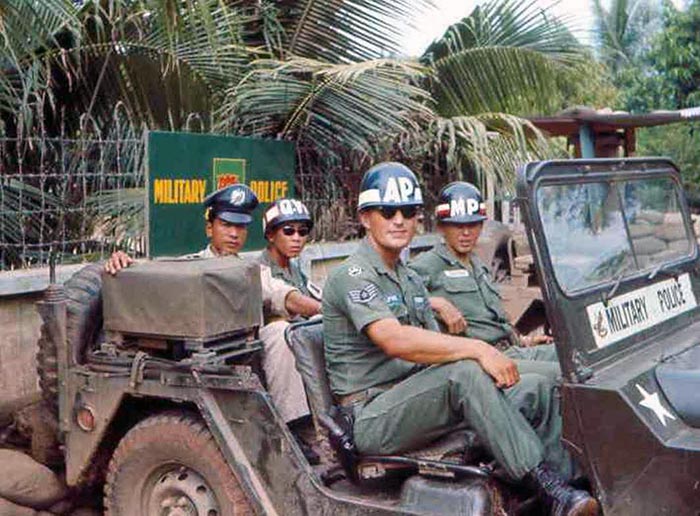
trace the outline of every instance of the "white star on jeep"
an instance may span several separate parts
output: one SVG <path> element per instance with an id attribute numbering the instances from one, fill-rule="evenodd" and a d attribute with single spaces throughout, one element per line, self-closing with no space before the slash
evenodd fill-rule
<path id="1" fill-rule="evenodd" d="M 638 384 L 635 384 L 638 390 L 643 397 L 639 404 L 653 411 L 664 427 L 666 424 L 666 418 L 673 420 L 677 419 L 662 405 L 657 393 L 650 394 L 642 387 Z"/>

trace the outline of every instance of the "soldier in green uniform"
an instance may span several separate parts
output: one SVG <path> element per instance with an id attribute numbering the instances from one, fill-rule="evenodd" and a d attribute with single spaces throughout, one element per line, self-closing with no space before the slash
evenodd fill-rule
<path id="1" fill-rule="evenodd" d="M 588 493 L 571 488 L 563 478 L 570 473 L 569 459 L 560 442 L 561 422 L 557 396 L 553 396 L 554 380 L 546 375 L 529 372 L 525 360 L 520 368 L 494 347 L 480 340 L 440 333 L 420 277 L 400 262 L 400 254 L 414 236 L 418 211 L 423 204 L 421 192 L 414 175 L 407 167 L 397 163 L 382 163 L 368 170 L 361 183 L 358 206 L 367 237 L 350 257 L 331 273 L 324 287 L 323 301 L 325 354 L 331 387 L 339 403 L 353 411 L 355 444 L 361 453 L 390 454 L 418 448 L 465 424 L 472 428 L 512 479 L 530 481 L 551 504 L 555 514 L 570 515 L 597 514 L 598 504 Z"/>
<path id="2" fill-rule="evenodd" d="M 440 192 L 438 205 L 435 211 L 438 229 L 443 236 L 443 241 L 411 262 L 410 267 L 420 275 L 430 293 L 430 302 L 438 318 L 442 331 L 482 340 L 497 347 L 511 358 L 550 362 L 549 369 L 556 377 L 561 373 L 555 346 L 551 342 L 551 337 L 540 335 L 531 337 L 518 335 L 504 311 L 498 288 L 494 283 L 488 268 L 474 252 L 486 216 L 484 203 L 480 191 L 468 182 L 454 182 L 445 186 Z"/>
<path id="3" fill-rule="evenodd" d="M 263 231 L 268 244 L 261 254 L 260 263 L 269 267 L 273 276 L 293 286 L 305 295 L 315 299 L 319 302 L 318 309 L 320 309 L 321 290 L 309 280 L 302 270 L 298 258 L 306 244 L 310 233 L 313 227 L 313 222 L 308 209 L 302 202 L 294 199 L 279 199 L 272 203 L 265 211 L 263 215 Z"/>

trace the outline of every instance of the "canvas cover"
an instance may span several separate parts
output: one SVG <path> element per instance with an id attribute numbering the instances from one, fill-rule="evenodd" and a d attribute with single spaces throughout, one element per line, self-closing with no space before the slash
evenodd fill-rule
<path id="1" fill-rule="evenodd" d="M 103 272 L 103 305 L 105 330 L 148 337 L 206 341 L 260 325 L 262 308 L 261 286 L 259 266 L 254 262 L 235 257 L 205 259 L 172 259 L 137 263 L 113 276 Z"/>

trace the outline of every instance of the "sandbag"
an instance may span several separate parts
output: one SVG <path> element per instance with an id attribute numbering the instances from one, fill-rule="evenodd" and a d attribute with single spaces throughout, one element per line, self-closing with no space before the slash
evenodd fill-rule
<path id="1" fill-rule="evenodd" d="M 91 508 L 87 508 L 83 507 L 84 508 L 79 508 L 70 514 L 70 516 L 102 516 L 101 512 L 95 509 Z"/>
<path id="2" fill-rule="evenodd" d="M 637 214 L 636 221 L 644 220 L 652 224 L 662 224 L 664 221 L 665 213 L 657 210 L 640 210 Z"/>
<path id="3" fill-rule="evenodd" d="M 37 512 L 30 507 L 24 507 L 11 502 L 11 501 L 1 498 L 0 499 L 0 516 L 37 516 Z"/>
<path id="4" fill-rule="evenodd" d="M 689 249 L 691 244 L 690 244 L 686 239 L 668 242 L 668 246 L 669 250 L 673 251 L 679 255 L 689 254 Z"/>
<path id="5" fill-rule="evenodd" d="M 664 241 L 658 238 L 651 236 L 633 239 L 634 252 L 638 255 L 651 255 L 666 250 L 667 247 Z"/>
<path id="6" fill-rule="evenodd" d="M 684 225 L 684 220 L 682 214 L 679 212 L 665 212 L 663 223 L 666 225 Z"/>
<path id="7" fill-rule="evenodd" d="M 686 238 L 686 233 L 685 226 L 681 224 L 663 224 L 665 225 L 658 226 L 655 232 L 655 236 L 661 239 L 668 241 L 685 240 Z"/>
<path id="8" fill-rule="evenodd" d="M 35 509 L 46 509 L 68 495 L 68 490 L 65 485 L 53 471 L 24 454 L 16 451 L 5 449 L 0 449 L 0 497 L 4 498 L 17 504 L 31 507 Z"/>
<path id="9" fill-rule="evenodd" d="M 629 229 L 630 235 L 633 239 L 653 235 L 655 231 L 656 226 L 646 223 L 629 223 Z"/>
<path id="10" fill-rule="evenodd" d="M 69 514 L 74 508 L 74 502 L 70 499 L 64 499 L 54 504 L 46 511 L 52 514 L 61 516 Z"/>

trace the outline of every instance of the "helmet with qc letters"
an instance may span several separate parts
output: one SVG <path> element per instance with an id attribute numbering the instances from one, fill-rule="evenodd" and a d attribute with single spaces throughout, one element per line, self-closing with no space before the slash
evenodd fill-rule
<path id="1" fill-rule="evenodd" d="M 484 202 L 480 191 L 472 183 L 457 181 L 448 184 L 440 190 L 438 204 L 435 210 L 437 222 L 458 224 L 463 223 L 474 223 L 483 221 L 487 219 L 486 212 L 486 206 Z"/>
<path id="2" fill-rule="evenodd" d="M 205 213 L 205 217 L 208 221 L 212 221 L 217 218 L 233 224 L 248 225 L 252 220 L 252 213 L 258 205 L 258 199 L 254 192 L 247 186 L 243 184 L 235 184 L 220 189 L 210 194 L 204 199 Z"/>
<path id="3" fill-rule="evenodd" d="M 264 234 L 290 222 L 299 222 L 308 225 L 310 231 L 313 227 L 313 222 L 308 209 L 301 201 L 294 199 L 278 199 L 271 204 L 265 211 L 262 218 L 263 228 Z"/>
<path id="4" fill-rule="evenodd" d="M 405 206 L 423 206 L 423 199 L 421 190 L 415 175 L 408 167 L 400 163 L 392 162 L 383 162 L 372 167 L 365 173 L 361 182 L 358 200 L 358 209 L 362 210 L 375 207 L 392 206 L 400 207 Z"/>

